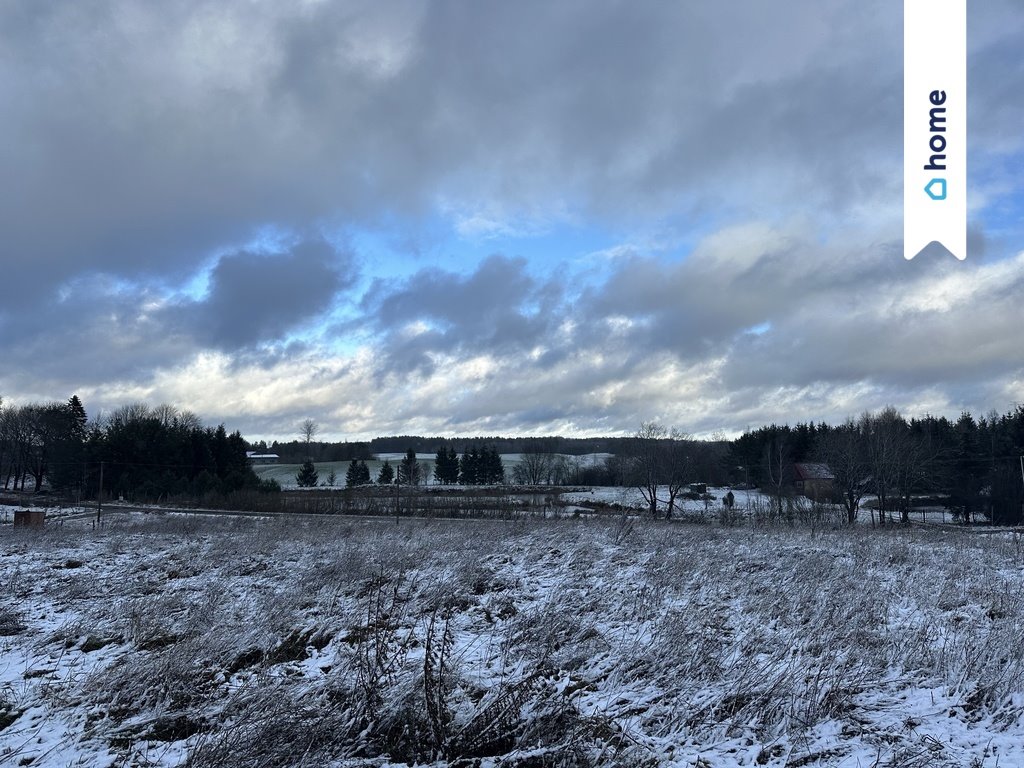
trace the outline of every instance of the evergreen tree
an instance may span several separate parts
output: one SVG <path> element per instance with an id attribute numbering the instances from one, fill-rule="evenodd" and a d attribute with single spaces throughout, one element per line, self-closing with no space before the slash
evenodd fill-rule
<path id="1" fill-rule="evenodd" d="M 86 458 L 87 418 L 85 410 L 77 395 L 73 395 L 63 407 L 56 404 L 50 409 L 52 415 L 50 422 L 53 428 L 49 433 L 43 431 L 50 441 L 47 451 L 49 463 L 49 478 L 51 486 L 56 490 L 68 492 L 81 490 Z"/>
<path id="2" fill-rule="evenodd" d="M 448 485 L 458 483 L 459 479 L 459 460 L 454 448 L 446 449 L 442 446 L 438 451 L 435 458 L 434 474 L 435 479 L 438 483 Z"/>
<path id="3" fill-rule="evenodd" d="M 503 484 L 505 481 L 505 475 L 503 463 L 497 449 L 493 445 L 487 453 L 486 466 L 486 482 L 490 484 Z"/>
<path id="4" fill-rule="evenodd" d="M 963 412 L 956 423 L 957 451 L 953 471 L 951 499 L 954 509 L 960 512 L 965 523 L 969 523 L 981 503 L 981 492 L 984 472 L 987 468 L 981 449 L 977 425 L 969 412 Z"/>
<path id="5" fill-rule="evenodd" d="M 459 483 L 465 485 L 474 485 L 479 483 L 479 455 L 475 445 L 470 450 L 464 453 L 460 460 L 460 466 Z"/>
<path id="6" fill-rule="evenodd" d="M 363 460 L 359 460 L 358 465 L 359 465 L 358 472 L 358 485 L 366 485 L 372 483 L 369 467 Z"/>
<path id="7" fill-rule="evenodd" d="M 447 479 L 448 484 L 455 484 L 459 483 L 460 465 L 459 457 L 454 447 L 449 447 L 447 457 L 448 476 Z"/>
<path id="8" fill-rule="evenodd" d="M 359 460 L 353 459 L 350 463 L 346 473 L 345 483 L 346 487 L 350 488 L 360 484 L 360 479 Z"/>
<path id="9" fill-rule="evenodd" d="M 435 482 L 442 484 L 446 483 L 445 477 L 447 472 L 446 468 L 447 456 L 447 452 L 443 446 L 437 450 L 435 458 L 433 471 Z"/>
<path id="10" fill-rule="evenodd" d="M 376 482 L 380 485 L 389 485 L 393 483 L 394 479 L 394 471 L 388 460 L 385 460 L 378 473 Z"/>
<path id="11" fill-rule="evenodd" d="M 77 395 L 73 395 L 68 402 L 67 407 L 71 423 L 70 426 L 70 436 L 79 441 L 84 441 L 86 436 L 87 415 L 83 405 Z"/>
<path id="12" fill-rule="evenodd" d="M 410 447 L 399 465 L 398 474 L 398 482 L 402 485 L 419 485 L 421 478 L 421 468 L 417 460 L 415 450 Z"/>
<path id="13" fill-rule="evenodd" d="M 479 484 L 484 485 L 493 483 L 494 467 L 491 448 L 488 446 L 483 446 L 480 451 L 478 480 Z"/>
<path id="14" fill-rule="evenodd" d="M 307 459 L 301 466 L 300 470 L 296 475 L 296 482 L 299 487 L 316 487 L 318 480 L 318 474 L 311 459 Z"/>

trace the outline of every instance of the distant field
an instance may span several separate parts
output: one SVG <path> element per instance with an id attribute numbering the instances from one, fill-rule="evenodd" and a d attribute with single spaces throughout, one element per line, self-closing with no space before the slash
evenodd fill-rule
<path id="1" fill-rule="evenodd" d="M 300 464 L 278 464 L 276 465 L 256 465 L 253 470 L 262 478 L 271 478 L 277 480 L 283 488 L 296 488 L 295 477 L 300 468 Z M 351 463 L 347 462 L 315 462 L 321 484 L 325 481 L 333 468 L 337 476 L 335 487 L 345 487 L 345 474 Z M 405 453 L 384 453 L 376 455 L 375 459 L 365 461 L 374 480 L 384 461 L 388 460 L 397 471 L 397 465 L 404 457 Z M 570 461 L 579 461 L 581 466 L 589 466 L 607 459 L 611 454 L 601 453 L 565 457 Z M 434 454 L 430 454 L 416 454 L 428 483 L 433 482 Z M 507 477 L 511 477 L 514 466 L 522 460 L 523 454 L 519 453 L 501 454 Z"/>

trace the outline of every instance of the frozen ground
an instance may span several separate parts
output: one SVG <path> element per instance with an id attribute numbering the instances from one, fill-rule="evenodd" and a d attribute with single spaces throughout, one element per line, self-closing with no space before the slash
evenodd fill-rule
<path id="1" fill-rule="evenodd" d="M 979 537 L 954 531 L 829 530 L 812 535 L 800 529 L 653 524 L 643 519 L 458 523 L 322 521 L 121 514 L 97 532 L 80 519 L 37 533 L 0 528 L 0 766 L 269 766 L 496 765 L 945 767 L 1024 765 L 1024 554 L 1019 536 Z"/>
<path id="2" fill-rule="evenodd" d="M 88 516 L 94 517 L 96 513 L 95 507 L 90 508 L 71 505 L 55 505 L 32 508 L 45 510 L 46 519 L 49 523 L 58 522 Z M 0 504 L 0 524 L 12 524 L 15 511 L 29 508 L 23 505 Z"/>
<path id="3" fill-rule="evenodd" d="M 573 492 L 562 494 L 559 498 L 565 502 L 585 505 L 591 503 L 620 506 L 627 509 L 644 510 L 648 509 L 648 505 L 639 489 L 632 487 L 595 487 L 587 491 Z M 708 487 L 708 495 L 714 498 L 707 501 L 677 498 L 675 504 L 676 511 L 694 514 L 717 511 L 722 505 L 722 499 L 731 489 Z M 757 491 L 733 490 L 734 498 L 734 508 L 739 511 L 766 503 L 768 499 Z M 667 508 L 668 490 L 667 486 L 661 486 L 658 491 L 659 509 L 663 511 Z"/>

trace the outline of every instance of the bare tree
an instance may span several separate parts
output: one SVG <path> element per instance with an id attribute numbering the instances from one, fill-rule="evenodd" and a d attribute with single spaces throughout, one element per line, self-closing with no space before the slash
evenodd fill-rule
<path id="1" fill-rule="evenodd" d="M 933 440 L 931 434 L 913 433 L 908 427 L 900 434 L 898 448 L 895 459 L 894 480 L 894 492 L 896 496 L 902 524 L 909 524 L 913 494 L 932 489 L 935 467 L 939 461 L 942 451 L 937 442 Z"/>
<path id="2" fill-rule="evenodd" d="M 152 416 L 151 410 L 147 404 L 142 402 L 136 402 L 120 406 L 110 413 L 104 420 L 106 426 L 116 427 L 136 424 Z"/>
<path id="3" fill-rule="evenodd" d="M 762 460 L 777 513 L 781 517 L 784 512 L 783 508 L 791 478 L 791 443 L 789 433 L 783 429 L 775 429 L 769 440 L 765 443 Z"/>
<path id="4" fill-rule="evenodd" d="M 865 440 L 867 461 L 871 476 L 871 487 L 878 498 L 879 514 L 879 524 L 884 526 L 894 497 L 899 498 L 899 491 L 901 464 L 905 458 L 900 454 L 907 450 L 907 424 L 895 408 L 888 406 L 875 415 L 867 412 L 862 415 L 859 424 Z"/>
<path id="5" fill-rule="evenodd" d="M 177 416 L 178 422 L 184 429 L 189 430 L 199 429 L 202 428 L 202 422 L 199 416 L 193 411 L 185 409 L 186 410 L 179 410 Z"/>
<path id="6" fill-rule="evenodd" d="M 311 443 L 313 439 L 319 431 L 319 426 L 312 418 L 307 418 L 300 424 L 299 433 L 306 447 L 306 456 L 311 459 Z"/>
<path id="7" fill-rule="evenodd" d="M 7 490 L 12 477 L 17 484 L 18 435 L 19 428 L 18 421 L 18 415 L 14 407 L 0 407 L 0 471 L 5 471 L 3 489 Z"/>
<path id="8" fill-rule="evenodd" d="M 664 456 L 663 443 L 668 435 L 667 429 L 662 425 L 652 421 L 642 423 L 634 437 L 633 444 L 632 469 L 633 485 L 638 488 L 646 502 L 652 517 L 657 519 L 658 487 L 663 475 Z"/>
<path id="9" fill-rule="evenodd" d="M 539 440 L 529 440 L 526 445 L 520 460 L 513 469 L 513 478 L 516 483 L 526 485 L 551 484 L 555 459 L 555 455 L 547 450 L 545 445 Z"/>
<path id="10" fill-rule="evenodd" d="M 861 502 L 869 486 L 869 470 L 867 456 L 867 448 L 863 432 L 852 419 L 848 419 L 844 424 L 821 434 L 818 438 L 815 451 L 819 460 L 828 465 L 833 477 L 833 487 L 841 494 L 848 524 L 854 524 L 857 518 Z"/>
<path id="11" fill-rule="evenodd" d="M 153 408 L 151 412 L 151 416 L 159 421 L 162 427 L 169 427 L 178 419 L 179 415 L 178 409 L 174 406 L 166 403 L 162 403 Z"/>
<path id="12" fill-rule="evenodd" d="M 676 499 L 693 479 L 693 475 L 695 452 L 695 446 L 690 435 L 672 427 L 666 441 L 662 445 L 662 465 L 668 492 L 666 519 L 671 519 L 675 508 Z"/>

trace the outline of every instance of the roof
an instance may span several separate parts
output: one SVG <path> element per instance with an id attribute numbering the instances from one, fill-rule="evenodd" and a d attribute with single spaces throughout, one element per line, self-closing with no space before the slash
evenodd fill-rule
<path id="1" fill-rule="evenodd" d="M 826 463 L 794 463 L 794 473 L 797 480 L 805 481 L 810 480 L 833 480 L 834 476 Z"/>
<path id="2" fill-rule="evenodd" d="M 279 458 L 278 454 L 274 453 L 249 453 L 247 458 L 254 459 L 277 459 Z"/>

